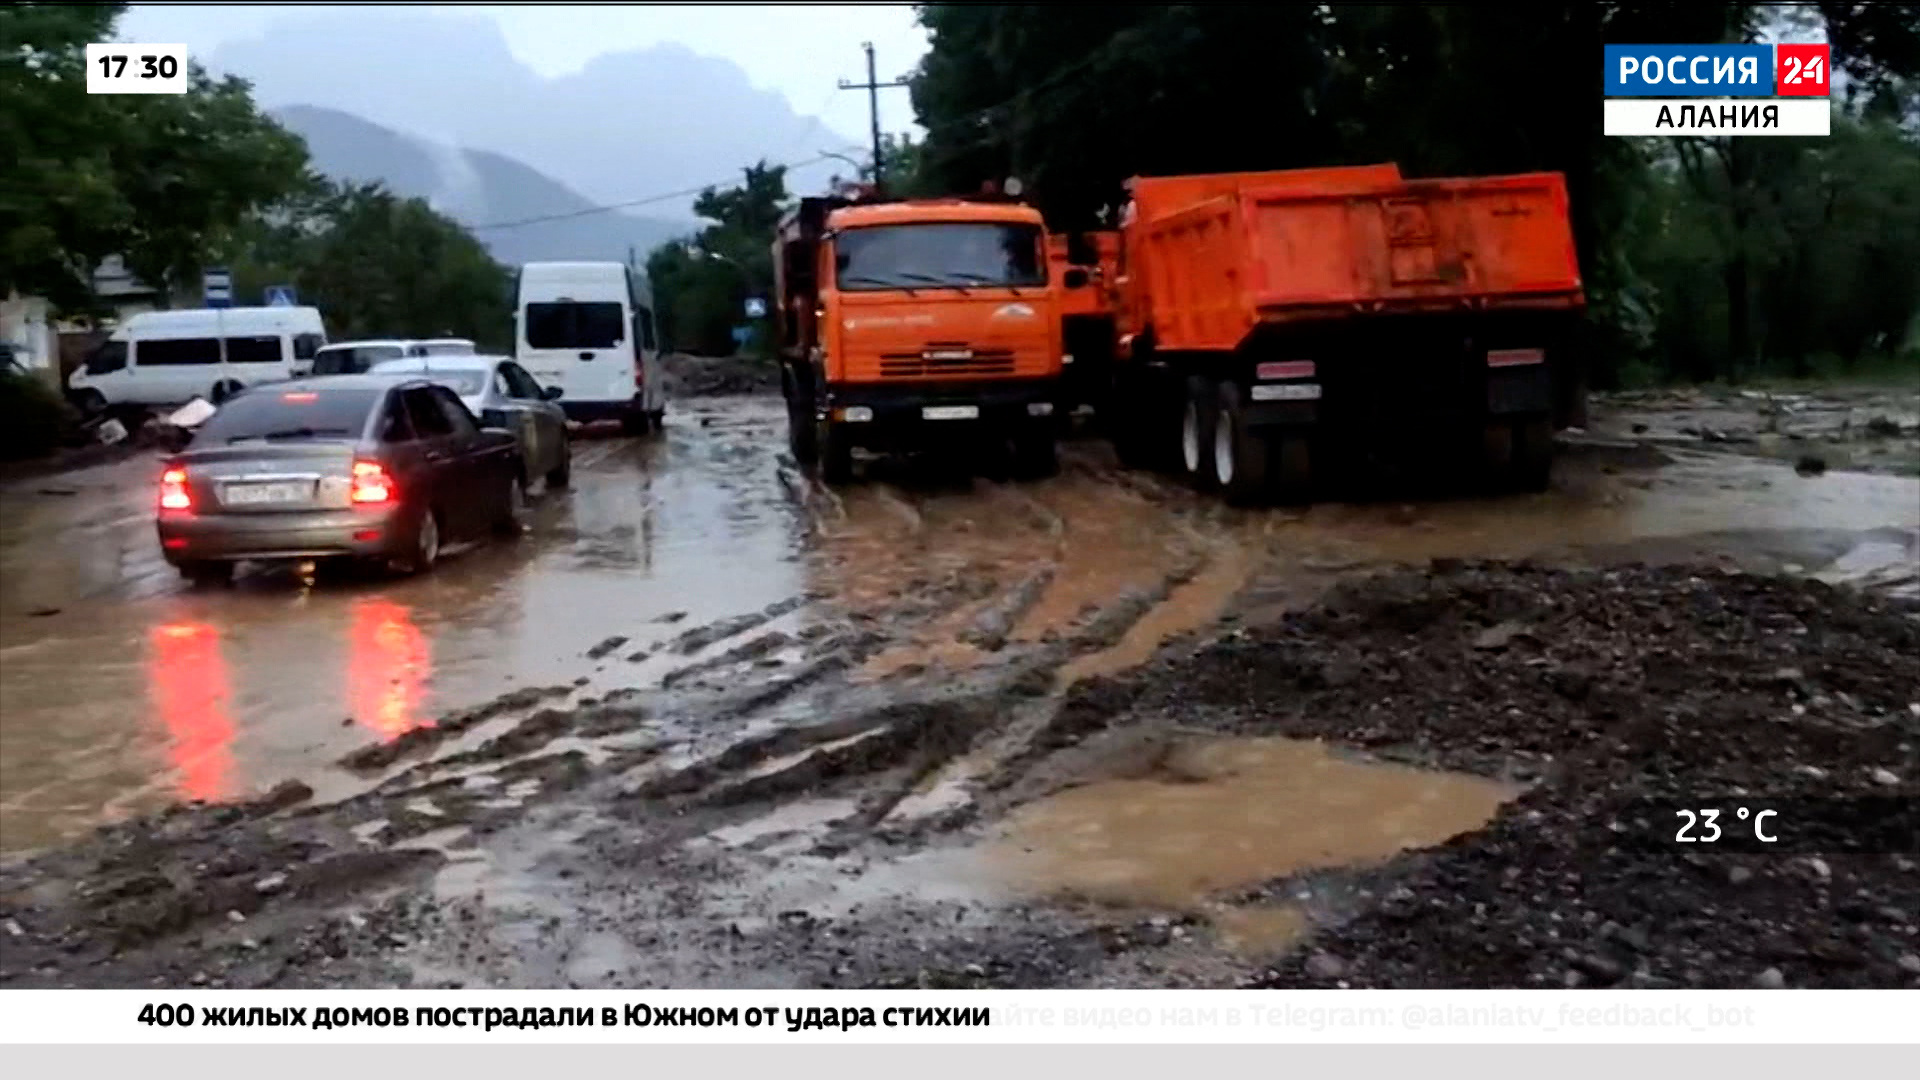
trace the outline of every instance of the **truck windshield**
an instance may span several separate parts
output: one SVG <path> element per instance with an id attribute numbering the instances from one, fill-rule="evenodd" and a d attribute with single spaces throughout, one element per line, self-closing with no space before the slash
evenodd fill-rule
<path id="1" fill-rule="evenodd" d="M 1043 286 L 1048 283 L 1039 227 L 1012 223 L 926 223 L 862 227 L 848 230 L 836 237 L 836 284 L 840 289 L 852 291 L 988 286 Z"/>

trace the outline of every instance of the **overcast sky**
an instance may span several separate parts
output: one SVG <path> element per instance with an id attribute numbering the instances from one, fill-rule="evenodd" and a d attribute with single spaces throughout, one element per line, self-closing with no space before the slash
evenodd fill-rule
<path id="1" fill-rule="evenodd" d="M 868 127 L 866 93 L 836 89 L 841 77 L 865 81 L 861 41 L 874 42 L 881 81 L 906 74 L 926 50 L 926 37 L 907 4 L 791 5 L 408 5 L 428 10 L 490 15 L 501 27 L 518 59 L 547 77 L 575 72 L 597 54 L 677 41 L 696 52 L 730 59 L 747 71 L 757 86 L 783 94 L 798 114 L 820 116 L 832 129 L 863 139 Z M 288 5 L 217 4 L 213 5 L 132 4 L 120 23 L 120 37 L 126 41 L 187 44 L 191 54 L 205 55 L 230 40 L 255 37 L 276 18 L 302 14 Z M 914 121 L 905 89 L 880 92 L 882 128 L 889 131 L 911 130 Z M 337 11 L 349 6 L 326 5 Z"/>

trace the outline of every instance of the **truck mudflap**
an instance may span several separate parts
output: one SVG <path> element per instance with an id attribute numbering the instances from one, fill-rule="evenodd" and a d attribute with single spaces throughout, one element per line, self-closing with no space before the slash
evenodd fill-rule
<path id="1" fill-rule="evenodd" d="M 858 383 L 830 385 L 817 407 L 853 445 L 873 449 L 922 444 L 947 432 L 960 437 L 996 437 L 1037 427 L 1055 429 L 1061 418 L 1062 385 L 1058 378 L 981 382 Z"/>

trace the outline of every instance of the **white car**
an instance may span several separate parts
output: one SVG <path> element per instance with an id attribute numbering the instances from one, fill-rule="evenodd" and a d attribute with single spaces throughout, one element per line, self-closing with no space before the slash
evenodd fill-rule
<path id="1" fill-rule="evenodd" d="M 292 378 L 297 365 L 308 363 L 328 342 L 320 312 L 312 307 L 240 307 L 144 312 L 129 317 L 68 379 L 69 400 L 88 413 L 113 405 L 177 405 L 201 396 L 217 403 L 246 386 Z"/>
<path id="2" fill-rule="evenodd" d="M 543 387 L 513 359 L 499 356 L 450 354 L 394 359 L 375 364 L 367 374 L 423 378 L 452 390 L 484 427 L 508 429 L 516 436 L 524 462 L 524 480 L 544 477 L 550 490 L 570 485 L 571 457 L 566 415 L 554 401 L 560 396 L 560 387 Z"/>
<path id="3" fill-rule="evenodd" d="M 319 350 L 314 358 L 295 373 L 299 376 L 343 375 L 363 373 L 379 362 L 413 355 L 408 350 L 414 343 L 405 339 L 376 339 L 333 343 Z"/>

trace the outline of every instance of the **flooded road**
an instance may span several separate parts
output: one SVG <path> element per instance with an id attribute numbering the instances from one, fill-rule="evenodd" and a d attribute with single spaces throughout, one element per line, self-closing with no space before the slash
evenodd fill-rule
<path id="1" fill-rule="evenodd" d="M 882 466 L 872 480 L 835 492 L 816 487 L 784 458 L 784 417 L 776 399 L 734 398 L 684 402 L 655 440 L 586 439 L 577 443 L 574 489 L 542 498 L 523 540 L 465 551 L 422 580 L 337 580 L 274 567 L 244 576 L 233 589 L 191 590 L 161 560 L 152 535 L 150 458 L 20 484 L 0 495 L 0 850 L 28 850 L 172 801 L 240 799 L 296 777 L 334 796 L 356 788 L 333 762 L 369 742 L 388 740 L 516 688 L 563 687 L 575 703 L 703 672 L 781 672 L 808 636 L 859 629 L 874 637 L 852 675 L 855 684 L 992 667 L 1025 650 L 1081 642 L 1050 676 L 1056 689 L 1142 664 L 1165 642 L 1209 627 L 1237 603 L 1294 604 L 1328 582 L 1367 568 L 1444 557 L 1705 558 L 1914 589 L 1920 551 L 1920 481 L 1843 471 L 1803 477 L 1784 464 L 1729 455 L 1606 444 L 1573 447 L 1545 495 L 1495 498 L 1390 498 L 1261 512 L 1231 511 L 1157 476 L 1117 471 L 1103 444 L 1069 445 L 1061 476 L 1033 484 Z"/>
<path id="2" fill-rule="evenodd" d="M 369 739 L 391 739 L 442 714 L 517 687 L 547 685 L 625 677 L 623 657 L 676 634 L 664 615 L 696 624 L 753 611 L 794 594 L 803 585 L 795 509 L 773 470 L 771 413 L 734 404 L 717 416 L 686 408 L 660 440 L 589 439 L 576 446 L 573 490 L 539 499 L 528 535 L 516 543 L 468 549 L 418 580 L 303 580 L 296 567 L 256 570 L 231 589 L 193 590 L 161 560 L 151 527 L 153 461 L 142 458 L 7 490 L 0 536 L 0 832 L 7 850 L 35 847 L 90 826 L 178 799 L 222 800 L 254 794 L 290 777 L 306 777 Z M 586 656 L 616 631 L 630 639 L 615 656 Z"/>
<path id="3" fill-rule="evenodd" d="M 572 491 L 541 496 L 525 537 L 458 553 L 417 581 L 253 570 L 229 588 L 187 589 L 157 557 L 148 514 L 153 462 L 136 460 L 0 490 L 0 919 L 20 927 L 0 956 L 0 983 L 24 985 L 413 986 L 1230 986 L 1251 979 L 1340 980 L 1337 958 L 1300 975 L 1301 952 L 1339 939 L 1405 984 L 1528 985 L 1628 978 L 1613 945 L 1558 943 L 1561 897 L 1599 905 L 1632 941 L 1653 880 L 1682 891 L 1699 883 L 1655 865 L 1589 883 L 1568 837 L 1606 820 L 1590 785 L 1822 782 L 1856 794 L 1920 782 L 1909 724 L 1920 630 L 1874 597 L 1920 594 L 1920 481 L 1603 437 L 1571 439 L 1547 493 L 1499 498 L 1379 488 L 1293 510 L 1234 511 L 1158 475 L 1121 471 L 1102 442 L 1069 442 L 1059 476 L 1036 482 L 956 475 L 930 463 L 870 462 L 863 481 L 828 491 L 788 461 L 779 401 L 745 396 L 679 401 L 657 438 L 578 440 Z M 1670 973 L 1633 972 L 1690 986 L 1748 979 L 1739 944 L 1834 920 L 1760 891 L 1761 908 L 1716 893 L 1666 899 Z M 1911 946 L 1893 938 L 1819 947 L 1859 952 L 1852 973 L 1890 971 Z M 1857 885 L 1868 894 L 1912 892 L 1896 865 Z M 1704 910 L 1744 913 L 1717 932 L 1685 921 Z M 1394 919 L 1439 919 L 1417 942 Z M 1713 962 L 1688 952 L 1718 932 Z M 184 799 L 211 805 L 148 816 Z"/>

